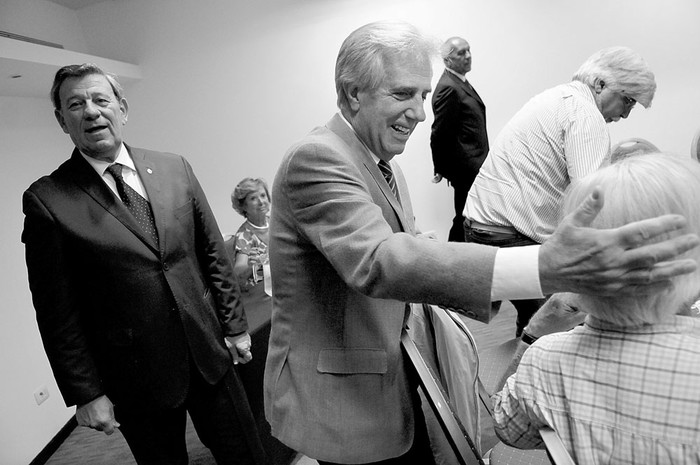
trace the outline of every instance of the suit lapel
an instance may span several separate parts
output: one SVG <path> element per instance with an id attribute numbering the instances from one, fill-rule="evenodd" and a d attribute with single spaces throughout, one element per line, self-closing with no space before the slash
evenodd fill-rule
<path id="1" fill-rule="evenodd" d="M 347 145 L 353 157 L 358 157 L 392 208 L 395 212 L 401 226 L 404 231 L 411 231 L 410 225 L 406 220 L 404 210 L 399 202 L 394 195 L 366 146 L 361 142 L 352 128 L 348 126 L 339 114 L 337 114 L 325 125 L 343 140 Z M 405 183 L 399 169 L 394 175 L 395 175 L 399 189 L 399 194 L 402 199 L 408 199 L 408 193 L 405 187 Z"/>
<path id="2" fill-rule="evenodd" d="M 479 95 L 473 87 L 467 80 L 463 84 L 466 90 L 474 99 L 478 101 L 481 106 L 485 106 L 482 100 Z"/>
<path id="3" fill-rule="evenodd" d="M 402 217 L 402 221 L 405 231 L 415 235 L 415 221 L 408 186 L 402 171 L 398 163 L 392 161 L 391 164 L 397 184 L 398 191 L 401 198 L 401 208 L 403 213 Z"/>
<path id="4" fill-rule="evenodd" d="M 70 171 L 77 186 L 80 188 L 96 202 L 104 208 L 156 253 L 158 252 L 157 248 L 145 234 L 133 216 L 122 202 L 117 199 L 114 194 L 95 171 L 83 157 L 77 149 L 75 149 L 70 160 Z"/>
<path id="5" fill-rule="evenodd" d="M 465 82 L 460 81 L 462 84 L 462 86 L 467 93 L 483 107 L 485 107 L 484 102 L 471 84 L 470 84 L 468 78 Z"/>
<path id="6" fill-rule="evenodd" d="M 467 80 L 463 81 L 457 76 L 455 74 L 445 70 L 443 74 L 448 77 L 467 93 L 467 94 L 473 98 L 483 107 L 485 106 L 479 95 L 473 87 Z"/>

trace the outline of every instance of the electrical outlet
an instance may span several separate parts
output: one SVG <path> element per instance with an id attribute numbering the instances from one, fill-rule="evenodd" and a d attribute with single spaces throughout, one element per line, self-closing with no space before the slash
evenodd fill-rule
<path id="1" fill-rule="evenodd" d="M 34 391 L 34 397 L 36 401 L 37 405 L 40 405 L 49 398 L 49 393 L 48 388 L 44 385 L 42 385 Z"/>

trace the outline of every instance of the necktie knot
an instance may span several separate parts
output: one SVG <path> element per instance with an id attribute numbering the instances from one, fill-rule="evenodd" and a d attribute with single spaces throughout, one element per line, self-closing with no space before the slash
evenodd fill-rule
<path id="1" fill-rule="evenodd" d="M 118 178 L 122 178 L 122 171 L 123 165 L 122 165 L 118 163 L 114 163 L 107 168 L 107 170 L 115 179 L 116 180 Z"/>

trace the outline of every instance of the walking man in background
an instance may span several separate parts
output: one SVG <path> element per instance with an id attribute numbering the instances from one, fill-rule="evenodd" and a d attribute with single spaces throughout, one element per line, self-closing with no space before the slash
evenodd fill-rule
<path id="1" fill-rule="evenodd" d="M 466 78 L 466 74 L 471 70 L 472 60 L 470 45 L 465 39 L 458 37 L 451 37 L 439 49 L 445 65 L 445 70 L 437 84 L 432 99 L 432 105 L 434 116 L 431 133 L 431 146 L 434 169 L 434 182 L 440 182 L 444 177 L 454 190 L 454 201 L 455 215 L 448 237 L 448 241 L 465 242 L 463 214 L 468 192 L 489 150 L 486 122 L 485 104 Z"/>

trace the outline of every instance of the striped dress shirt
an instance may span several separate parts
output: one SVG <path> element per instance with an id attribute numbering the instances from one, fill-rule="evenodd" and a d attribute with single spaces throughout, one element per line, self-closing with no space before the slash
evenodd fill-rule
<path id="1" fill-rule="evenodd" d="M 566 333 L 553 334 L 539 339 L 525 353 L 515 374 L 509 378 L 503 390 L 493 396 L 496 433 L 506 442 L 521 448 L 537 448 L 543 446 L 537 430 L 546 424 L 558 432 L 576 464 L 700 464 L 700 318 L 685 316 L 672 316 L 663 323 L 631 328 L 620 328 L 589 316 L 584 325 Z"/>
<path id="2" fill-rule="evenodd" d="M 508 123 L 498 135 L 469 192 L 464 214 L 468 218 L 484 224 L 513 227 L 526 236 L 541 243 L 552 234 L 560 219 L 560 205 L 565 191 L 571 182 L 596 170 L 610 160 L 610 138 L 605 120 L 596 105 L 593 94 L 587 85 L 576 80 L 547 90 L 531 99 Z"/>

